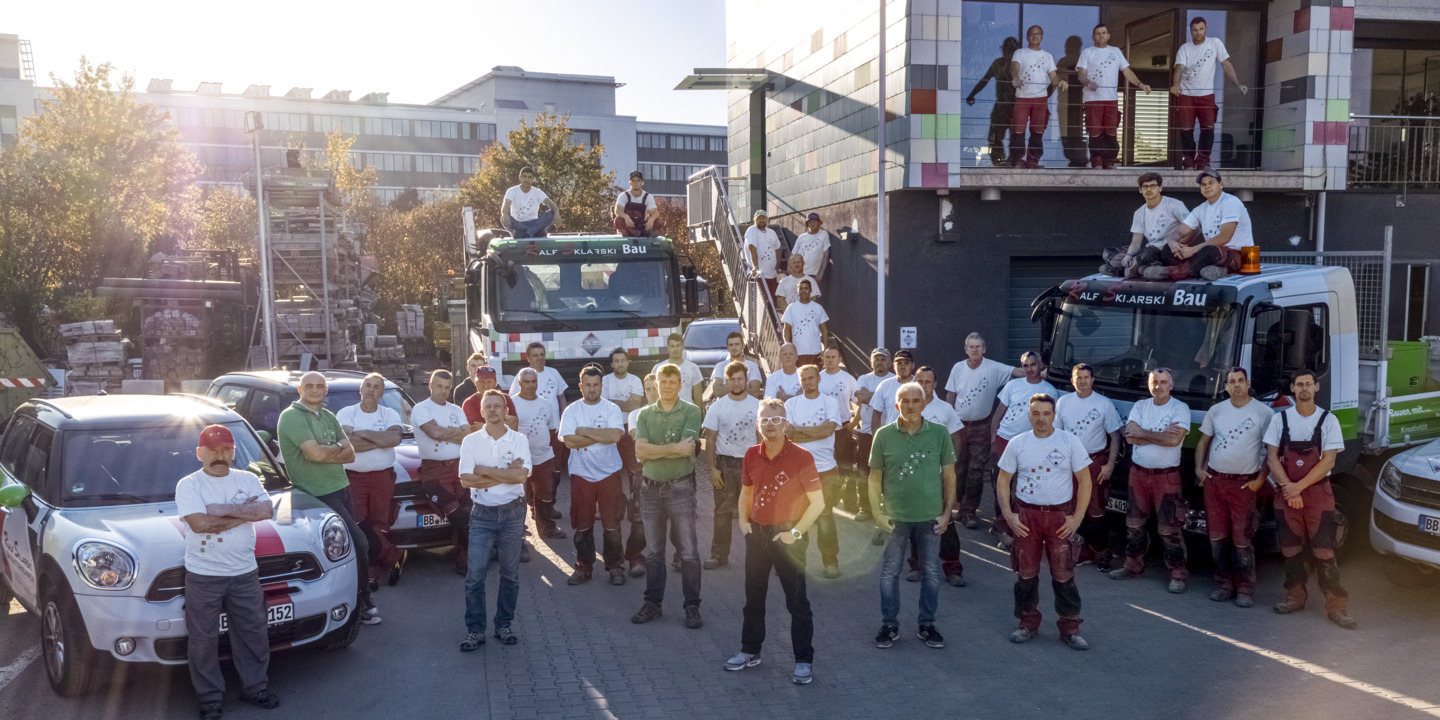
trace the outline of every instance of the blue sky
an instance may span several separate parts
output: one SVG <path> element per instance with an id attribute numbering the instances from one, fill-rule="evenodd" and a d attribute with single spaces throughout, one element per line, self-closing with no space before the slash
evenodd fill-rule
<path id="1" fill-rule="evenodd" d="M 249 84 L 268 84 L 275 95 L 296 86 L 314 88 L 316 97 L 332 89 L 351 89 L 353 98 L 372 91 L 389 92 L 391 102 L 426 103 L 500 65 L 517 65 L 531 71 L 610 75 L 626 85 L 617 90 L 617 112 L 651 121 L 725 124 L 724 92 L 671 90 L 692 68 L 725 66 L 724 0 L 628 0 L 620 3 L 591 0 L 536 0 L 517 2 L 454 0 L 316 2 L 312 0 L 232 2 L 115 1 L 73 0 L 61 3 L 7 2 L 0 30 L 32 41 L 38 78 L 46 85 L 50 73 L 69 79 L 83 54 L 95 62 L 108 62 L 135 77 L 141 90 L 151 77 L 172 78 L 176 89 L 193 89 L 202 81 L 223 82 L 225 92 L 242 92 Z"/>

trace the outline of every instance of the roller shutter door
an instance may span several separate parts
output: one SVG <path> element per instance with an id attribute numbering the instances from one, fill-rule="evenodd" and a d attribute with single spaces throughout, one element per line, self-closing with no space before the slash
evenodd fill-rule
<path id="1" fill-rule="evenodd" d="M 1041 293 L 1067 279 L 1082 277 L 1095 273 L 1100 265 L 1098 254 L 1091 256 L 1029 257 L 1012 257 L 1010 263 L 1009 290 L 1007 298 L 1007 353 L 1003 362 L 1018 363 L 1018 357 L 1023 351 L 1040 349 L 1038 325 L 1030 322 L 1031 303 Z"/>

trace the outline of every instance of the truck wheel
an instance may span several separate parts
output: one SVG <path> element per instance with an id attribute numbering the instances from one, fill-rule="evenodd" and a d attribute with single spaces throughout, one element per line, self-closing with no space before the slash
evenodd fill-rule
<path id="1" fill-rule="evenodd" d="M 1396 586 L 1409 589 L 1425 589 L 1434 587 L 1440 583 L 1440 570 L 1432 566 L 1411 561 L 1400 556 L 1387 554 L 1383 557 L 1384 569 L 1387 578 Z"/>
<path id="2" fill-rule="evenodd" d="M 74 696 L 84 694 L 94 689 L 98 684 L 100 673 L 96 672 L 97 654 L 91 645 L 82 620 L 73 600 L 64 589 L 46 588 L 40 602 L 41 615 L 40 630 L 41 648 L 49 681 L 54 691 L 61 696 Z"/>
<path id="3" fill-rule="evenodd" d="M 321 648 L 328 650 L 337 650 L 347 648 L 355 642 L 360 632 L 359 611 L 352 612 L 346 623 L 320 640 Z"/>

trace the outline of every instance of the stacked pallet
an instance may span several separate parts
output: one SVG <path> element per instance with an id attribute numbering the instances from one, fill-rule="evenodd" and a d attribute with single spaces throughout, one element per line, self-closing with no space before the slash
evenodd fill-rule
<path id="1" fill-rule="evenodd" d="M 206 336 L 206 308 L 203 300 L 148 299 L 142 302 L 143 379 L 164 381 L 176 387 L 183 380 L 207 377 Z"/>
<path id="2" fill-rule="evenodd" d="M 397 325 L 397 335 L 401 338 L 425 337 L 425 320 L 423 308 L 419 305 L 408 304 L 410 305 L 401 305 L 401 309 L 396 313 Z"/>
<path id="3" fill-rule="evenodd" d="M 60 325 L 60 333 L 65 342 L 70 371 L 67 378 L 72 394 L 92 395 L 102 391 L 118 391 L 121 382 L 127 375 L 125 352 L 123 340 L 112 319 L 64 324 Z"/>
<path id="4" fill-rule="evenodd" d="M 409 372 L 405 348 L 394 335 L 376 335 L 373 339 L 373 346 L 370 350 L 371 366 L 372 371 L 380 373 L 388 378 L 409 382 Z"/>

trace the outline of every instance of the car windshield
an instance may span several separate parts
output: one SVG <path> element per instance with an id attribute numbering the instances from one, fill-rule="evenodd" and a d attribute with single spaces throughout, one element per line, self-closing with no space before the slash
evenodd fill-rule
<path id="1" fill-rule="evenodd" d="M 722 349 L 726 347 L 726 338 L 728 334 L 739 330 L 738 323 L 707 323 L 703 324 L 693 324 L 688 327 L 684 336 L 684 346 L 688 349 Z"/>
<path id="2" fill-rule="evenodd" d="M 1158 368 L 1171 368 L 1174 378 L 1174 394 L 1198 398 L 1214 398 L 1222 387 L 1225 371 L 1234 364 L 1236 330 L 1240 314 L 1234 305 L 1194 309 L 1093 306 L 1066 302 L 1063 306 L 1057 322 L 1051 367 L 1067 368 L 1086 362 L 1093 367 L 1097 387 L 1146 392 L 1148 372 Z"/>
<path id="3" fill-rule="evenodd" d="M 501 321 L 520 321 L 580 319 L 589 320 L 607 317 L 639 316 L 649 318 L 677 315 L 671 292 L 670 262 L 659 259 L 636 259 L 604 263 L 569 262 L 547 263 L 515 263 L 513 276 L 503 274 L 497 281 Z"/>
<path id="4" fill-rule="evenodd" d="M 190 417 L 168 424 L 108 429 L 87 429 L 67 430 L 64 434 L 62 504 L 68 506 L 116 505 L 143 502 L 173 501 L 177 481 L 201 468 L 196 452 L 197 439 L 204 424 Z M 226 423 L 236 441 L 234 467 L 249 470 L 263 478 L 275 475 L 254 434 L 242 421 Z"/>

